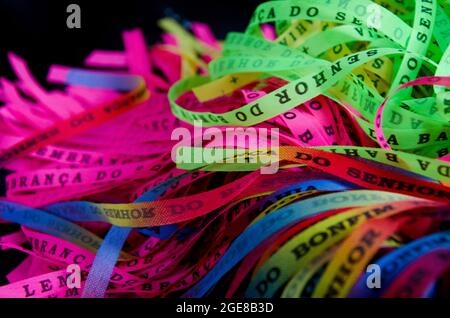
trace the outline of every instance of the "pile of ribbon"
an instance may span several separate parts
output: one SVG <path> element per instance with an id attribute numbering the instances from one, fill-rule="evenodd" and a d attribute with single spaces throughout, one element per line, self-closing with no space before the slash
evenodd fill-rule
<path id="1" fill-rule="evenodd" d="M 8 250 L 18 250 L 23 256 L 11 272 L 3 273 L 9 284 L 0 287 L 0 297 L 36 298 L 55 297 L 241 297 L 449 297 L 450 273 L 450 3 L 444 0 L 300 0 L 284 0 L 264 2 L 257 7 L 244 33 L 231 32 L 220 42 L 206 24 L 168 18 L 161 20 L 162 41 L 149 47 L 140 29 L 123 32 L 124 51 L 95 50 L 86 58 L 83 69 L 52 64 L 46 80 L 53 85 L 50 91 L 36 80 L 23 59 L 11 52 L 8 57 L 17 80 L 0 79 L 0 166 L 5 172 L 6 189 L 0 202 L 0 263 Z M 266 147 L 232 149 L 233 140 L 227 139 L 221 144 L 233 150 L 230 156 L 218 151 L 217 140 L 231 129 L 243 140 L 256 131 Z M 268 164 L 260 159 L 264 153 L 278 169 L 272 173 L 261 173 Z M 205 154 L 224 159 L 210 162 Z"/>

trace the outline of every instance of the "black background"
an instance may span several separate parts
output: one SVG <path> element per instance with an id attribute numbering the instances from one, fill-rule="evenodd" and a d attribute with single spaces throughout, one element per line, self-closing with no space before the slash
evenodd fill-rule
<path id="1" fill-rule="evenodd" d="M 72 65 L 81 65 L 84 57 L 94 49 L 122 49 L 121 31 L 140 26 L 144 32 L 149 43 L 159 40 L 161 31 L 157 25 L 157 20 L 165 16 L 168 9 L 176 13 L 183 18 L 188 20 L 205 22 L 210 24 L 216 35 L 222 39 L 228 31 L 243 31 L 246 26 L 255 7 L 262 1 L 254 0 L 225 0 L 221 1 L 213 0 L 209 1 L 203 0 L 132 0 L 120 1 L 86 0 L 0 0 L 0 75 L 13 78 L 6 56 L 7 51 L 13 51 L 27 60 L 32 70 L 41 78 L 45 75 L 49 65 L 53 63 Z M 66 9 L 70 3 L 75 3 L 81 6 L 81 29 L 68 29 L 66 25 L 67 16 Z"/>
<path id="2" fill-rule="evenodd" d="M 178 14 L 182 19 L 209 23 L 217 37 L 223 38 L 228 31 L 244 31 L 254 9 L 262 1 L 252 0 L 225 0 L 221 1 L 179 0 L 167 0 L 163 1 L 147 0 L 108 1 L 98 0 L 0 0 L 0 76 L 15 79 L 7 59 L 7 52 L 12 51 L 25 59 L 34 74 L 43 85 L 50 64 L 81 66 L 84 59 L 93 49 L 123 49 L 121 31 L 137 27 L 142 28 L 149 44 L 159 41 L 161 32 L 156 21 L 171 12 Z M 9 251 L 0 252 L 0 286 L 8 283 L 3 276 L 13 269 L 25 254 L 10 249 Z M 66 22 L 68 15 L 66 9 L 71 2 L 81 6 L 81 29 L 67 29 Z M 18 226 L 0 225 L 0 235 L 17 230 Z M 0 170 L 0 195 L 4 195 L 4 175 Z"/>

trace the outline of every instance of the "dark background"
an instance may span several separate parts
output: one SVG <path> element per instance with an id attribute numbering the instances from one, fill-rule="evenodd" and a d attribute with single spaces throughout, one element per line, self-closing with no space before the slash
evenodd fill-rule
<path id="1" fill-rule="evenodd" d="M 223 38 L 228 31 L 243 31 L 246 26 L 255 7 L 262 1 L 254 0 L 224 0 L 220 1 L 192 0 L 132 0 L 120 1 L 86 0 L 0 0 L 0 76 L 13 77 L 6 58 L 7 51 L 13 51 L 28 61 L 32 70 L 40 77 L 45 74 L 48 66 L 53 63 L 72 65 L 80 65 L 89 52 L 94 49 L 122 49 L 121 32 L 126 29 L 142 27 L 149 43 L 159 40 L 161 31 L 157 25 L 157 20 L 165 16 L 169 10 L 188 20 L 206 22 L 210 25 L 218 37 Z M 81 29 L 68 29 L 66 25 L 67 14 L 66 9 L 71 2 L 81 6 Z"/>
<path id="2" fill-rule="evenodd" d="M 157 24 L 157 20 L 167 15 L 178 14 L 182 20 L 206 22 L 211 26 L 217 37 L 223 38 L 228 31 L 243 31 L 247 24 L 255 7 L 262 1 L 254 0 L 224 0 L 220 1 L 180 0 L 166 0 L 162 1 L 148 0 L 107 1 L 101 0 L 0 0 L 0 76 L 15 79 L 7 59 L 7 52 L 12 51 L 25 59 L 35 76 L 43 84 L 49 65 L 54 64 L 81 66 L 84 59 L 93 49 L 122 49 L 121 31 L 137 27 L 142 28 L 149 44 L 159 41 L 161 32 Z M 7 284 L 4 275 L 10 272 L 24 256 L 20 251 L 0 251 L 0 286 Z M 81 6 L 81 29 L 67 29 L 66 22 L 68 15 L 66 9 L 71 2 Z M 0 235 L 17 230 L 17 225 L 0 225 Z M 0 195 L 4 195 L 4 173 L 0 172 Z"/>

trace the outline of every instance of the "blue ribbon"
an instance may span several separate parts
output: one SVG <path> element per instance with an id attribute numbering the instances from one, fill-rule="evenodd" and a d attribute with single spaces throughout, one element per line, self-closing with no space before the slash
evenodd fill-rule
<path id="1" fill-rule="evenodd" d="M 381 287 L 372 289 L 367 287 L 367 280 L 372 273 L 366 273 L 361 276 L 350 292 L 349 297 L 358 297 L 371 298 L 380 297 L 387 288 L 391 285 L 394 280 L 407 266 L 409 264 L 425 254 L 432 252 L 438 249 L 446 248 L 450 248 L 450 231 L 443 232 L 432 234 L 407 244 L 391 252 L 374 263 L 380 266 L 381 270 Z"/>
<path id="2" fill-rule="evenodd" d="M 132 228 L 112 226 L 97 253 L 91 268 L 82 294 L 82 298 L 103 298 L 106 292 L 112 274 L 121 250 Z M 177 182 L 182 178 L 180 177 L 173 178 L 159 185 L 145 193 L 135 201 L 136 203 L 153 201 L 166 191 L 171 185 Z"/>
<path id="3" fill-rule="evenodd" d="M 230 270 L 248 254 L 262 242 L 286 226 L 294 224 L 307 218 L 320 213 L 329 209 L 328 207 L 323 211 L 319 208 L 313 209 L 313 203 L 318 201 L 329 195 L 322 195 L 322 196 L 301 201 L 282 208 L 275 213 L 270 213 L 248 227 L 240 236 L 236 238 L 227 251 L 208 274 L 183 296 L 196 298 L 204 296 L 208 291 L 212 287 Z M 349 189 L 348 184 L 344 183 L 326 180 L 316 180 L 312 181 L 301 182 L 284 190 L 286 192 L 290 192 L 294 189 L 300 187 L 306 188 L 311 186 L 319 190 L 326 190 L 335 191 Z M 271 197 L 275 198 L 277 194 L 272 194 Z M 278 196 L 281 193 L 277 192 Z M 339 204 L 337 203 L 337 209 Z"/>

